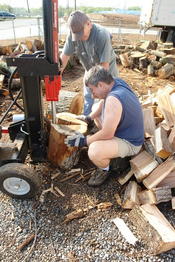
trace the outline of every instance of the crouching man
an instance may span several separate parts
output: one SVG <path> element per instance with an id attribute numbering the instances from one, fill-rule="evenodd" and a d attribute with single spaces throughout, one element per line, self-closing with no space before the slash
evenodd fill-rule
<path id="1" fill-rule="evenodd" d="M 109 175 L 109 165 L 111 159 L 119 157 L 123 158 L 127 156 L 132 156 L 138 153 L 140 150 L 144 141 L 144 131 L 142 110 L 138 99 L 126 82 L 119 78 L 113 78 L 107 70 L 100 66 L 95 66 L 88 71 L 85 79 L 85 83 L 91 90 L 94 98 L 97 98 L 101 99 L 99 103 L 89 116 L 80 116 L 79 118 L 87 121 L 94 120 L 99 129 L 99 131 L 92 135 L 88 136 L 83 136 L 81 133 L 74 136 L 67 137 L 65 143 L 71 146 L 76 146 L 80 147 L 84 146 L 88 146 L 88 155 L 91 161 L 97 166 L 97 170 L 93 173 L 88 182 L 89 186 L 99 186 L 106 180 Z"/>

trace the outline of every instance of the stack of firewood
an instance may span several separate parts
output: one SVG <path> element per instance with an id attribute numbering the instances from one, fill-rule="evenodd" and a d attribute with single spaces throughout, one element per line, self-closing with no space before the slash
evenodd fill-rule
<path id="1" fill-rule="evenodd" d="M 23 42 L 19 42 L 19 43 L 6 46 L 0 46 L 0 56 L 4 55 L 6 56 L 11 55 L 9 56 L 14 56 L 22 53 L 26 53 L 29 54 L 34 52 L 38 50 L 43 50 L 44 48 L 43 42 L 42 41 L 38 39 L 34 39 L 33 41 L 27 40 Z"/>
<path id="2" fill-rule="evenodd" d="M 1 46 L 0 44 L 0 94 L 7 95 L 8 95 L 8 92 L 5 92 L 7 88 L 9 78 L 14 69 L 14 67 L 8 67 L 6 63 L 6 57 L 10 56 L 13 57 L 17 56 L 20 54 L 31 54 L 39 50 L 43 50 L 44 46 L 42 41 L 37 39 L 36 39 L 32 41 L 27 40 L 23 42 L 17 43 L 19 44 L 14 44 L 6 46 Z M 14 83 L 13 81 L 13 86 L 15 86 L 15 88 L 21 87 L 19 77 L 20 76 L 16 74 L 15 79 Z"/>
<path id="3" fill-rule="evenodd" d="M 160 253 L 175 247 L 175 230 L 159 210 L 156 205 L 162 202 L 172 201 L 172 208 L 175 209 L 175 197 L 172 196 L 172 188 L 175 188 L 175 159 L 173 155 L 175 151 L 175 87 L 168 85 L 166 87 L 159 90 L 154 98 L 148 98 L 143 104 L 145 139 L 143 150 L 137 155 L 130 160 L 131 168 L 130 172 L 117 180 L 122 186 L 127 182 L 125 191 L 121 198 L 121 207 L 127 209 L 133 209 L 130 213 L 130 218 L 143 238 L 147 240 L 150 250 L 154 253 Z"/>
<path id="4" fill-rule="evenodd" d="M 6 63 L 6 57 L 10 56 L 11 57 L 15 57 L 21 54 L 32 54 L 37 51 L 42 50 L 44 50 L 44 42 L 38 39 L 31 40 L 33 41 L 27 40 L 23 42 L 20 42 L 16 44 L 6 45 L 2 46 L 0 45 L 0 95 L 4 89 L 8 88 L 7 87 L 7 83 L 10 76 L 14 69 L 14 67 L 8 67 Z M 66 69 L 70 69 L 75 66 L 79 64 L 79 62 L 78 58 L 74 55 L 72 55 L 68 62 Z M 13 81 L 13 86 L 15 86 L 15 89 L 20 88 L 21 88 L 20 80 L 18 74 L 15 78 L 15 81 Z M 59 50 L 61 54 L 62 50 L 65 40 L 60 40 L 59 43 Z"/>
<path id="5" fill-rule="evenodd" d="M 123 45 L 117 47 L 116 45 L 115 49 L 116 53 L 117 53 L 119 62 L 125 67 L 126 67 L 138 70 L 147 74 L 151 76 L 157 76 L 160 78 L 165 79 L 170 78 L 174 78 L 175 70 L 175 48 L 174 48 L 172 43 L 168 43 L 160 44 L 154 41 L 146 41 L 142 43 L 139 43 L 135 46 L 130 46 L 132 45 L 127 46 Z"/>

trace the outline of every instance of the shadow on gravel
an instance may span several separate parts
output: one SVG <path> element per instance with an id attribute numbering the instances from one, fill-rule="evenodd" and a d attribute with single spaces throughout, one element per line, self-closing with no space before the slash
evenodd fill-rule
<path id="1" fill-rule="evenodd" d="M 29 261 L 88 261 L 92 262 L 97 261 L 148 261 L 153 262 L 174 261 L 174 251 L 172 250 L 158 256 L 151 256 L 142 242 L 134 247 L 126 242 L 119 232 L 117 228 L 111 220 L 116 217 L 123 218 L 133 232 L 135 231 L 128 219 L 130 211 L 121 209 L 116 203 L 115 194 L 124 191 L 125 186 L 122 187 L 118 184 L 115 176 L 111 176 L 102 186 L 93 188 L 88 186 L 86 182 L 75 182 L 77 178 L 73 178 L 64 182 L 58 182 L 65 176 L 61 174 L 61 176 L 54 179 L 53 183 L 65 194 L 65 197 L 59 196 L 57 197 L 51 193 L 46 193 L 43 204 L 38 199 L 20 201 L 12 199 L 8 201 L 13 214 L 13 219 L 11 214 L 9 220 L 5 221 L 6 235 L 11 234 L 9 232 L 13 232 L 12 237 L 5 237 L 6 245 L 12 243 L 12 248 L 6 248 L 6 253 L 3 253 L 3 261 L 9 262 L 8 258 L 11 256 L 17 259 L 13 261 L 22 261 L 32 248 L 33 242 L 26 246 L 22 253 L 17 250 L 18 245 L 26 239 L 26 237 L 34 233 L 37 237 Z M 102 202 L 110 202 L 114 205 L 110 209 L 106 209 L 102 211 L 95 208 L 88 211 L 82 218 L 72 220 L 68 223 L 64 223 L 66 215 L 75 210 L 87 208 Z M 59 170 L 53 167 L 48 163 L 36 165 L 36 169 L 39 175 L 43 178 L 42 190 L 49 188 L 52 182 L 51 175 L 56 174 Z M 86 170 L 94 167 L 88 158 L 86 149 L 81 154 L 80 160 L 76 168 L 82 168 Z M 169 203 L 163 203 L 159 207 L 171 223 L 175 226 L 175 219 Z"/>

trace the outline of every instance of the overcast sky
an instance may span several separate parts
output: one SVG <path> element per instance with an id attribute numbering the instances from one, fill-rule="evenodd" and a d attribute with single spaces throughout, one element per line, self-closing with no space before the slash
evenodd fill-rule
<path id="1" fill-rule="evenodd" d="M 90 0 L 86 1 L 82 0 L 76 0 L 77 5 L 77 7 L 81 5 L 85 6 L 104 7 L 124 8 L 126 8 L 129 6 L 141 6 L 141 2 L 143 1 L 137 0 Z M 13 7 L 27 7 L 27 1 L 25 0 L 0 0 L 0 4 L 8 4 L 12 6 Z M 42 0 L 28 0 L 30 9 L 31 8 L 37 8 L 42 6 Z M 58 0 L 59 4 L 60 5 L 65 7 L 69 5 L 70 6 L 74 6 L 74 2 L 75 0 Z"/>

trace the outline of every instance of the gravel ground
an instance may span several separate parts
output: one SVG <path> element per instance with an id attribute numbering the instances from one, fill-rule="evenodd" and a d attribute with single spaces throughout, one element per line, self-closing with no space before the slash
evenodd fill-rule
<path id="1" fill-rule="evenodd" d="M 121 192 L 122 189 L 117 182 L 115 177 L 111 177 L 105 184 L 98 188 L 91 188 L 87 186 L 86 182 L 75 183 L 75 178 L 65 182 L 59 183 L 59 177 L 54 179 L 54 182 L 65 195 L 65 197 L 57 197 L 50 193 L 46 194 L 43 204 L 37 199 L 29 200 L 14 200 L 5 195 L 0 192 L 0 214 L 0 261 L 6 262 L 25 261 L 83 261 L 99 262 L 104 261 L 147 261 L 152 262 L 175 261 L 175 249 L 169 251 L 157 256 L 151 256 L 148 249 L 135 233 L 134 228 L 129 221 L 129 212 L 120 208 L 117 204 L 114 196 L 117 192 Z M 95 208 L 91 210 L 82 218 L 73 220 L 66 224 L 64 222 L 65 216 L 69 213 L 80 208 L 85 208 L 106 201 L 112 201 L 113 205 L 109 210 L 100 211 Z M 134 247 L 126 242 L 115 225 L 111 220 L 116 217 L 123 218 L 132 231 L 139 240 L 139 244 Z M 58 170 L 51 167 L 47 163 L 35 166 L 36 172 L 43 178 L 42 190 L 50 187 L 51 180 L 50 175 L 58 173 Z M 175 226 L 174 210 L 171 210 L 170 203 L 167 203 L 160 206 L 161 211 L 166 215 L 171 224 Z M 37 237 L 21 251 L 18 250 L 18 246 L 33 232 Z"/>
<path id="2" fill-rule="evenodd" d="M 136 233 L 134 228 L 129 221 L 129 212 L 120 208 L 117 204 L 114 195 L 122 190 L 114 177 L 110 178 L 107 183 L 98 188 L 91 188 L 87 186 L 86 182 L 75 182 L 75 178 L 66 182 L 59 183 L 59 177 L 53 181 L 65 195 L 65 197 L 57 197 L 50 193 L 46 194 L 44 203 L 39 202 L 39 194 L 36 199 L 23 201 L 12 199 L 0 192 L 0 261 L 6 262 L 25 261 L 66 261 L 70 262 L 79 261 L 101 262 L 106 261 L 126 261 L 171 262 L 175 261 L 175 249 L 169 251 L 157 256 L 150 255 L 147 248 Z M 148 88 L 154 89 L 161 85 L 165 87 L 165 82 L 168 83 L 168 80 L 161 80 L 144 76 L 127 69 L 122 69 L 120 73 L 122 78 L 127 78 L 131 86 L 145 94 Z M 71 212 L 80 208 L 86 208 L 92 205 L 107 201 L 113 202 L 113 206 L 108 210 L 100 211 L 95 208 L 91 210 L 82 218 L 74 220 L 66 224 L 64 222 L 65 216 Z M 140 240 L 139 245 L 134 247 L 127 243 L 121 235 L 115 225 L 111 220 L 117 216 L 123 219 L 135 235 Z M 51 184 L 51 175 L 55 174 L 59 171 L 51 167 L 47 164 L 35 166 L 38 175 L 43 178 L 42 190 L 49 188 Z M 170 223 L 175 227 L 175 221 L 174 210 L 171 210 L 170 202 L 159 205 L 160 210 L 167 218 Z M 64 82 L 65 88 L 69 86 L 77 91 L 77 87 L 81 86 L 82 80 L 79 78 L 70 84 L 71 75 L 68 75 Z M 35 232 L 36 238 L 20 252 L 17 247 L 29 236 Z M 142 89 L 139 88 L 142 81 Z"/>

